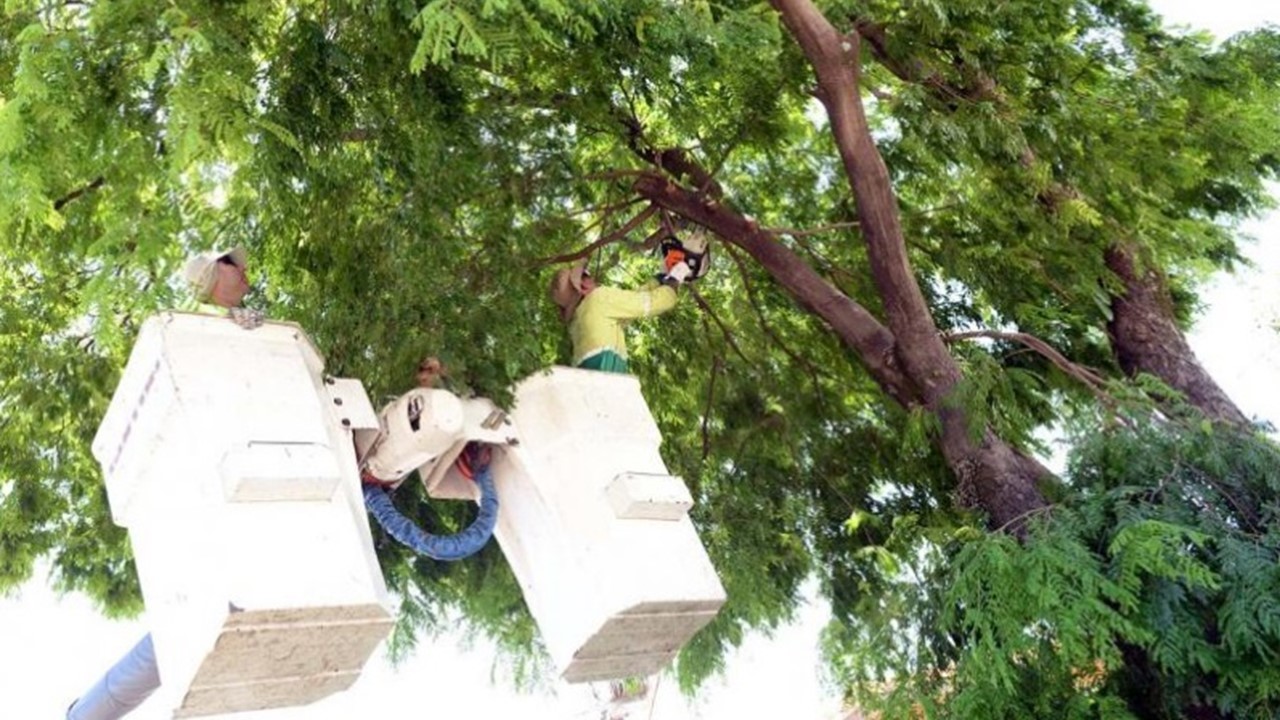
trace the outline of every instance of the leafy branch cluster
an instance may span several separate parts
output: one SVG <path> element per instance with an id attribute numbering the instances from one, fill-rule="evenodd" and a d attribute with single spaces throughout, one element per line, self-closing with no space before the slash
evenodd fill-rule
<path id="1" fill-rule="evenodd" d="M 862 706 L 883 710 L 886 717 L 970 718 L 1176 718 L 1191 710 L 1202 717 L 1272 718 L 1280 708 L 1280 529 L 1280 509 L 1273 500 L 1280 489 L 1280 449 L 1270 440 L 1212 428 L 1144 424 L 1091 434 L 1073 453 L 1069 476 L 1076 494 L 1034 522 L 1025 543 L 963 525 L 942 533 L 901 517 L 884 543 L 863 550 L 875 588 L 825 633 L 825 645 L 836 672 Z"/>

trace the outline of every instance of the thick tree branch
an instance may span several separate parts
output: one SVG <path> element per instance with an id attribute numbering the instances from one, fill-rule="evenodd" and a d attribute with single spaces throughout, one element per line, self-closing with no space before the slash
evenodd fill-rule
<path id="1" fill-rule="evenodd" d="M 885 308 L 888 326 L 897 343 L 899 355 L 909 375 L 917 382 L 927 404 L 940 404 L 960 379 L 960 372 L 941 341 L 926 300 L 910 268 L 896 200 L 887 169 L 873 141 L 859 95 L 859 35 L 841 36 L 810 0 L 770 0 L 814 68 L 846 175 L 849 179 L 875 283 Z"/>
<path id="2" fill-rule="evenodd" d="M 1190 402 L 1212 420 L 1240 427 L 1247 427 L 1248 419 L 1199 362 L 1174 319 L 1168 291 L 1162 276 L 1150 271 L 1139 271 L 1133 259 L 1135 248 L 1119 238 L 1105 252 L 1106 265 L 1123 283 L 1125 291 L 1111 298 L 1112 317 L 1107 327 L 1117 359 L 1127 374 L 1151 373 L 1185 395 Z M 972 86 L 962 87 L 947 83 L 936 70 L 920 59 L 895 57 L 888 49 L 889 43 L 885 27 L 866 19 L 855 19 L 855 27 L 879 62 L 903 81 L 922 84 L 938 99 L 952 106 L 955 98 L 993 101 L 1003 113 L 1008 111 L 1008 102 L 993 78 L 979 70 L 970 69 L 963 61 L 958 61 L 960 72 L 973 77 Z M 1036 201 L 1046 213 L 1057 213 L 1065 202 L 1082 198 L 1082 193 L 1070 184 L 1054 182 L 1036 194 Z M 1018 162 L 1024 169 L 1033 169 L 1039 160 L 1035 151 L 1028 143 L 1020 152 Z M 1124 233 L 1116 229 L 1116 235 L 1121 238 Z"/>
<path id="3" fill-rule="evenodd" d="M 854 351 L 886 393 L 906 408 L 920 402 L 917 393 L 898 365 L 893 336 L 869 311 L 839 291 L 792 251 L 755 223 L 730 208 L 707 200 L 694 191 L 681 187 L 656 173 L 638 179 L 634 186 L 638 193 L 656 204 L 708 228 L 725 240 L 747 252 L 800 304 L 826 322 L 848 348 Z"/>
<path id="4" fill-rule="evenodd" d="M 1116 243 L 1105 252 L 1106 266 L 1123 281 L 1124 292 L 1111 298 L 1112 316 L 1107 325 L 1112 345 L 1122 369 L 1129 374 L 1150 373 L 1178 391 L 1207 417 L 1218 422 L 1243 428 L 1249 427 L 1249 420 L 1201 365 L 1176 322 L 1163 278 L 1153 269 L 1143 267 L 1135 258 L 1136 249 Z"/>
<path id="5" fill-rule="evenodd" d="M 973 102 L 986 101 L 995 103 L 1001 111 L 1008 111 L 1008 103 L 994 78 L 982 71 L 972 69 L 963 59 L 956 59 L 955 63 L 961 73 L 973 76 L 969 85 L 959 85 L 947 80 L 938 69 L 918 57 L 903 57 L 895 55 L 889 49 L 890 42 L 886 27 L 867 18 L 854 18 L 854 27 L 879 63 L 902 81 L 923 86 L 938 100 L 953 109 L 957 100 Z M 1037 200 L 1051 212 L 1055 211 L 1062 201 L 1079 196 L 1073 189 L 1054 184 L 1037 195 Z M 1034 167 L 1036 160 L 1035 151 L 1026 145 L 1019 154 L 1019 164 L 1028 170 Z"/>
<path id="6" fill-rule="evenodd" d="M 870 132 L 860 95 L 859 34 L 840 35 L 811 0 L 770 0 L 813 67 L 818 81 L 817 95 L 826 108 L 830 125 L 853 195 L 872 274 L 903 371 L 941 425 L 940 448 L 957 479 L 957 504 L 987 511 L 991 527 L 1007 527 L 1017 535 L 1024 530 L 1026 513 L 1046 503 L 1036 481 L 1051 475 L 1040 463 L 1008 445 L 987 428 L 975 439 L 968 410 L 950 401 L 962 375 L 938 332 L 929 307 L 910 266 L 896 198 L 887 169 Z"/>
<path id="7" fill-rule="evenodd" d="M 969 84 L 961 85 L 951 82 L 935 67 L 918 58 L 904 58 L 894 55 L 889 48 L 889 40 L 885 26 L 866 18 L 854 18 L 854 27 L 878 62 L 894 75 L 905 82 L 922 85 L 931 91 L 935 97 L 949 104 L 953 104 L 958 100 L 973 102 L 990 101 L 1001 103 L 1005 101 L 995 81 L 987 74 L 980 72 L 972 72 Z M 967 71 L 967 65 L 959 61 L 962 72 Z"/>

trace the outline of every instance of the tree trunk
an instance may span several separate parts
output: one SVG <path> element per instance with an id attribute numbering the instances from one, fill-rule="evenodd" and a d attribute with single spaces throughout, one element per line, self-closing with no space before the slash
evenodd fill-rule
<path id="1" fill-rule="evenodd" d="M 1045 470 L 986 430 L 980 442 L 974 442 L 963 411 L 944 402 L 960 375 L 952 359 L 926 338 L 926 323 L 937 341 L 937 331 L 907 265 L 895 201 L 883 163 L 864 123 L 858 85 L 858 33 L 841 37 L 810 0 L 770 0 L 816 70 L 819 83 L 818 95 L 828 110 L 846 173 L 851 181 L 877 287 L 884 300 L 891 331 L 906 374 L 918 386 L 924 402 L 943 422 L 942 450 L 958 481 L 961 504 L 974 504 L 986 510 L 996 526 L 1011 522 L 1015 533 L 1027 515 L 1046 504 L 1034 481 Z M 1106 264 L 1125 284 L 1125 294 L 1112 298 L 1113 319 L 1108 326 L 1120 363 L 1127 373 L 1149 372 L 1186 395 L 1189 401 L 1215 420 L 1239 425 L 1247 420 L 1199 364 L 1174 320 L 1163 279 L 1155 272 L 1140 272 L 1128 249 L 1114 248 L 1107 252 Z M 1160 682 L 1144 650 L 1130 645 L 1123 648 L 1128 678 L 1137 685 L 1138 713 L 1144 717 L 1158 717 Z M 919 65 L 900 63 L 888 67 L 900 76 L 936 89 L 942 79 Z M 866 22 L 855 25 L 880 57 L 888 57 L 881 27 Z M 999 102 L 999 93 L 992 81 L 978 82 L 964 94 Z M 1218 720 L 1224 716 L 1208 705 L 1194 705 L 1184 709 L 1188 717 Z"/>
<path id="2" fill-rule="evenodd" d="M 942 339 L 909 262 L 895 195 L 886 166 L 870 133 L 860 95 L 860 37 L 855 33 L 842 37 L 810 0 L 771 0 L 816 72 L 819 98 L 825 106 L 857 208 L 859 224 L 868 252 L 873 280 L 882 301 L 897 356 L 904 371 L 918 391 L 922 404 L 940 419 L 942 453 L 956 476 L 959 504 L 986 510 L 993 526 L 1019 532 L 1027 516 L 1046 505 L 1037 483 L 1050 474 L 1035 460 L 1018 452 L 986 428 L 974 428 L 965 410 L 954 405 L 954 394 L 963 376 Z"/>
<path id="3" fill-rule="evenodd" d="M 965 410 L 954 405 L 954 393 L 963 376 L 943 341 L 909 263 L 894 193 L 887 169 L 870 135 L 858 90 L 858 36 L 841 38 L 816 8 L 806 1 L 777 0 L 773 3 L 817 70 L 820 88 L 857 206 L 875 284 L 887 317 L 887 325 L 826 280 L 771 233 L 715 199 L 718 193 L 708 180 L 709 175 L 683 154 L 671 156 L 644 145 L 636 123 L 627 123 L 634 152 L 673 175 L 698 183 L 694 191 L 654 174 L 643 176 L 633 186 L 638 193 L 656 204 L 708 228 L 750 254 L 801 305 L 825 321 L 859 359 L 886 394 L 905 407 L 924 407 L 940 420 L 939 446 L 957 481 L 955 500 L 961 506 L 986 511 L 991 527 L 1021 534 L 1027 518 L 1046 505 L 1038 483 L 1053 476 L 1039 462 L 1015 449 L 986 428 L 976 425 Z"/>
<path id="4" fill-rule="evenodd" d="M 1199 363 L 1174 319 L 1167 290 L 1160 275 L 1154 271 L 1140 272 L 1131 249 L 1117 245 L 1107 251 L 1105 261 L 1110 270 L 1120 277 L 1125 287 L 1124 294 L 1112 298 L 1111 306 L 1113 318 L 1108 324 L 1108 331 L 1117 360 L 1126 374 L 1132 376 L 1142 373 L 1153 375 L 1185 396 L 1189 402 L 1214 421 L 1240 426 L 1246 425 L 1248 420 Z M 952 106 L 957 99 L 991 102 L 1006 110 L 1009 104 L 994 79 L 980 69 L 964 67 L 971 79 L 968 85 L 952 84 L 928 63 L 912 57 L 899 57 L 891 54 L 886 27 L 867 18 L 854 18 L 854 27 L 879 62 L 902 81 L 922 85 L 937 98 Z M 1042 194 L 1038 199 L 1047 210 L 1055 212 L 1062 198 L 1079 196 L 1073 187 L 1060 187 Z M 1021 163 L 1029 168 L 1036 162 L 1036 153 L 1028 147 L 1022 157 Z"/>
<path id="5" fill-rule="evenodd" d="M 1112 298 L 1112 318 L 1107 325 L 1114 351 L 1123 370 L 1131 376 L 1143 373 L 1153 375 L 1185 396 L 1188 402 L 1214 421 L 1237 426 L 1247 426 L 1248 419 L 1217 384 L 1199 362 L 1174 319 L 1170 298 L 1159 274 L 1153 270 L 1140 269 L 1132 249 L 1116 245 L 1106 251 L 1106 265 L 1123 281 L 1125 292 Z"/>

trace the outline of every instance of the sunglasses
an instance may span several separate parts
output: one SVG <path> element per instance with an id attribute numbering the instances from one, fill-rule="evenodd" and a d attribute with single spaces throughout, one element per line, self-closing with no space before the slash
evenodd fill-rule
<path id="1" fill-rule="evenodd" d="M 233 259 L 229 255 L 225 255 L 218 258 L 216 262 L 220 264 L 230 265 L 234 267 L 238 267 Z"/>

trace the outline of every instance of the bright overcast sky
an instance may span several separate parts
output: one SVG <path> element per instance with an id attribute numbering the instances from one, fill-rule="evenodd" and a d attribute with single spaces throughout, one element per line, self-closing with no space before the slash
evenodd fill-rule
<path id="1" fill-rule="evenodd" d="M 477 718 L 518 717 L 528 720 L 599 717 L 602 706 L 588 687 L 561 685 L 527 694 L 514 693 L 505 677 L 494 677 L 493 649 L 483 644 L 464 651 L 457 637 L 447 637 L 423 649 L 399 668 L 390 668 L 379 650 L 359 682 L 350 690 L 308 707 L 223 716 L 227 720 L 345 720 L 361 717 L 439 717 L 465 712 Z M 98 617 L 80 596 L 57 599 L 38 578 L 9 599 L 0 600 L 0 717 L 30 720 L 62 718 L 66 705 L 89 685 L 146 631 L 143 622 L 112 622 Z M 1245 412 L 1280 422 L 1280 401 L 1268 394 L 1280 367 L 1280 342 L 1274 327 L 1280 315 L 1280 214 L 1245 225 L 1242 232 L 1259 240 L 1250 251 L 1257 267 L 1217 281 L 1205 296 L 1209 306 L 1191 339 L 1196 352 Z M 726 677 L 711 681 L 693 700 L 680 697 L 670 676 L 662 678 L 651 717 L 670 720 L 758 717 L 833 718 L 839 703 L 818 682 L 817 638 L 826 614 L 821 604 L 805 608 L 797 624 L 770 637 L 752 637 L 731 657 Z M 1159 0 L 1151 4 L 1172 23 L 1206 29 L 1219 38 L 1269 22 L 1280 23 L 1280 4 L 1255 0 Z M 129 720 L 162 720 L 162 708 L 143 705 Z"/>

